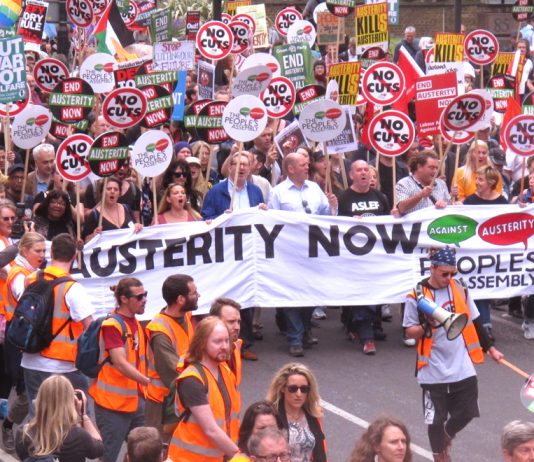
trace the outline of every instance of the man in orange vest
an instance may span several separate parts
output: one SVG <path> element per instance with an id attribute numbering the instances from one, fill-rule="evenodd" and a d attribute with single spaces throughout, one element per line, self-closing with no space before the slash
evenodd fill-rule
<path id="1" fill-rule="evenodd" d="M 185 360 L 188 365 L 177 380 L 176 414 L 181 417 L 172 437 L 169 448 L 169 458 L 173 461 L 220 462 L 225 458 L 230 459 L 239 451 L 236 443 L 238 435 L 232 431 L 239 427 L 232 423 L 238 418 L 236 406 L 238 400 L 234 376 L 226 364 L 230 351 L 230 338 L 227 326 L 218 317 L 210 316 L 198 323 Z"/>
<path id="2" fill-rule="evenodd" d="M 144 313 L 147 298 L 147 294 L 141 282 L 135 278 L 127 277 L 120 280 L 114 290 L 117 307 L 113 314 L 120 316 L 120 321 L 111 316 L 103 321 L 100 333 L 100 354 L 99 363 L 103 365 L 97 377 L 90 385 L 89 393 L 94 400 L 96 422 L 103 439 L 104 447 L 103 462 L 116 462 L 122 445 L 131 429 L 144 425 L 144 405 L 145 387 L 151 382 L 146 373 L 146 338 L 142 327 L 135 317 Z"/>
<path id="3" fill-rule="evenodd" d="M 443 249 L 433 249 L 430 254 L 430 277 L 423 280 L 407 297 L 403 323 L 408 337 L 417 340 L 417 378 L 423 392 L 423 409 L 425 422 L 428 426 L 428 434 L 435 461 L 446 462 L 450 460 L 449 452 L 452 440 L 472 419 L 479 416 L 478 401 L 478 389 L 476 373 L 473 363 L 482 363 L 487 352 L 494 361 L 498 362 L 505 356 L 494 347 L 483 326 L 476 306 L 461 279 L 453 279 L 457 273 L 455 249 L 447 247 Z M 468 322 L 461 335 L 452 340 L 447 339 L 445 328 L 418 311 L 418 300 L 422 296 L 450 312 L 467 315 Z"/>
<path id="4" fill-rule="evenodd" d="M 87 378 L 74 366 L 77 352 L 77 340 L 86 328 L 91 324 L 95 310 L 83 286 L 74 280 L 59 285 L 54 288 L 55 299 L 52 326 L 53 333 L 59 332 L 48 347 L 38 353 L 23 353 L 21 364 L 24 374 L 24 379 L 29 405 L 29 418 L 33 417 L 35 411 L 33 403 L 42 382 L 52 374 L 61 374 L 70 380 L 75 389 L 80 389 L 86 392 L 88 387 Z M 51 280 L 61 277 L 68 276 L 71 266 L 77 255 L 77 242 L 70 234 L 63 233 L 56 236 L 51 242 L 51 261 L 44 271 L 44 279 Z M 27 285 L 36 280 L 38 273 L 31 273 L 26 280 Z"/>
<path id="5" fill-rule="evenodd" d="M 169 393 L 169 389 L 183 368 L 183 357 L 189 347 L 190 341 L 193 336 L 193 326 L 191 320 L 191 313 L 198 308 L 198 302 L 199 294 L 193 278 L 184 274 L 175 274 L 168 277 L 164 282 L 162 288 L 162 296 L 167 305 L 161 312 L 156 315 L 146 327 L 146 331 L 148 339 L 148 376 L 152 379 L 147 388 L 147 398 L 145 412 L 145 425 L 157 428 L 163 437 L 162 419 L 163 403 Z"/>

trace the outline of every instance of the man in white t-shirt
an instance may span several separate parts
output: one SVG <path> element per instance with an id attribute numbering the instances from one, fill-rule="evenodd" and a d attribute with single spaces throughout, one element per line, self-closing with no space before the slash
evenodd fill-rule
<path id="1" fill-rule="evenodd" d="M 448 247 L 430 252 L 430 277 L 421 281 L 413 291 L 407 296 L 403 322 L 407 337 L 417 339 L 417 379 L 423 391 L 423 409 L 425 422 L 428 426 L 428 434 L 435 461 L 443 462 L 450 461 L 449 452 L 452 439 L 474 418 L 479 416 L 478 401 L 478 389 L 476 373 L 473 363 L 483 363 L 485 351 L 498 363 L 504 356 L 493 345 L 486 332 L 480 319 L 478 310 L 462 281 L 454 278 L 457 272 L 455 250 Z M 461 335 L 452 340 L 448 340 L 444 326 L 439 325 L 418 311 L 418 301 L 422 296 L 450 312 L 466 314 L 470 321 L 463 330 Z"/>
<path id="2" fill-rule="evenodd" d="M 35 411 L 33 403 L 40 385 L 49 376 L 55 374 L 61 374 L 70 380 L 75 389 L 80 389 L 87 393 L 88 385 L 87 377 L 75 368 L 75 363 L 78 338 L 93 320 L 94 309 L 84 288 L 80 283 L 73 280 L 56 286 L 55 293 L 57 297 L 54 308 L 53 333 L 59 332 L 49 346 L 37 354 L 24 353 L 21 364 L 24 371 L 24 378 L 30 409 L 29 416 L 33 417 Z M 68 276 L 71 266 L 77 255 L 77 245 L 75 239 L 68 234 L 64 233 L 53 238 L 51 246 L 51 261 L 44 271 L 44 278 L 51 280 L 61 277 Z M 31 283 L 37 276 L 36 272 L 27 277 L 27 284 Z"/>

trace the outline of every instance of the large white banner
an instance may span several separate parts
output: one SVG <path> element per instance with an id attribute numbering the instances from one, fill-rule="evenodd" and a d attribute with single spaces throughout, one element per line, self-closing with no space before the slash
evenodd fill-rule
<path id="1" fill-rule="evenodd" d="M 73 273 L 86 288 L 99 312 L 109 312 L 114 306 L 113 294 L 108 288 L 123 277 L 132 276 L 140 279 L 148 293 L 147 310 L 143 318 L 150 318 L 164 306 L 160 287 L 167 276 L 177 273 L 189 274 L 195 279 L 200 295 L 200 312 L 206 311 L 215 298 L 223 296 L 235 299 L 244 306 L 277 307 L 331 305 L 357 305 L 401 302 L 418 281 L 428 274 L 427 250 L 431 247 L 442 247 L 446 244 L 457 247 L 458 270 L 476 299 L 493 299 L 534 293 L 534 252 L 532 248 L 534 229 L 534 205 L 522 209 L 514 205 L 499 206 L 451 206 L 442 211 L 431 208 L 397 219 L 389 216 L 365 218 L 327 217 L 276 211 L 263 211 L 256 209 L 225 214 L 209 224 L 199 222 L 147 227 L 139 234 L 124 230 L 106 232 L 85 245 L 82 269 L 74 269 Z"/>

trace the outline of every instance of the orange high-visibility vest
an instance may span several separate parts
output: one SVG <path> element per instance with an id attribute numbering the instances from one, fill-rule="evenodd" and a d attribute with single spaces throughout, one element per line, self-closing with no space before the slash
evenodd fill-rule
<path id="1" fill-rule="evenodd" d="M 19 274 L 23 274 L 25 278 L 33 272 L 26 267 L 16 264 L 12 266 L 12 267 L 8 275 L 6 282 L 7 295 L 6 298 L 5 311 L 6 321 L 9 322 L 12 320 L 18 301 L 15 297 L 11 286 L 13 282 Z"/>
<path id="2" fill-rule="evenodd" d="M 163 313 L 158 313 L 146 327 L 146 333 L 148 338 L 147 357 L 148 377 L 152 380 L 147 388 L 147 398 L 154 402 L 163 403 L 165 398 L 169 394 L 169 390 L 163 383 L 156 369 L 154 354 L 150 344 L 153 333 L 160 332 L 167 336 L 171 342 L 178 356 L 181 357 L 186 353 L 193 335 L 194 329 L 191 320 L 191 312 L 187 312 L 184 317 L 186 325 L 186 329 L 173 319 Z M 179 361 L 176 366 L 177 376 L 183 369 L 183 362 Z"/>
<path id="3" fill-rule="evenodd" d="M 468 306 L 466 302 L 466 296 L 464 288 L 454 278 L 450 282 L 450 286 L 452 290 L 453 302 L 457 314 L 464 313 L 468 316 L 468 322 L 463 331 L 462 334 L 468 353 L 473 363 L 484 363 L 484 356 L 475 327 L 471 318 L 471 314 Z M 433 342 L 433 337 L 429 338 L 419 337 L 417 348 L 417 371 L 428 365 Z M 433 300 L 433 296 L 429 288 L 422 286 L 423 294 L 428 299 Z M 407 295 L 411 298 L 418 299 L 414 290 Z"/>
<path id="4" fill-rule="evenodd" d="M 219 380 L 223 380 L 230 399 L 230 409 L 226 409 L 222 393 L 216 379 L 206 367 L 198 365 L 203 368 L 208 384 L 205 382 L 195 365 L 188 366 L 177 379 L 177 391 L 181 381 L 188 377 L 194 377 L 207 387 L 207 398 L 215 420 L 218 426 L 236 443 L 238 435 L 231 432 L 234 427 L 231 420 L 238 420 L 238 414 L 235 406 L 237 402 L 237 392 L 234 385 L 235 381 L 233 374 L 226 364 L 220 364 L 219 369 Z M 207 462 L 222 462 L 225 454 L 206 435 L 193 415 L 189 414 L 188 418 L 181 419 L 173 434 L 169 448 L 169 457 L 173 462 L 184 461 Z M 179 416 L 186 411 L 177 392 L 176 397 L 176 412 Z"/>
<path id="5" fill-rule="evenodd" d="M 75 281 L 68 281 L 54 287 L 54 305 L 52 325 L 52 331 L 55 335 L 59 330 L 59 332 L 48 347 L 39 352 L 40 355 L 47 358 L 65 361 L 75 362 L 77 350 L 77 341 L 83 332 L 83 323 L 70 319 L 70 310 L 66 304 L 65 297 L 68 291 Z M 48 266 L 43 272 L 44 279 L 50 281 L 57 278 L 70 276 L 68 272 L 53 266 Z M 37 280 L 38 272 L 34 272 L 25 278 L 25 287 Z"/>
<path id="6" fill-rule="evenodd" d="M 0 275 L 0 315 L 5 315 L 6 313 L 7 288 L 7 280 L 6 282 L 7 276 Z M 4 244 L 4 248 L 12 244 L 10 242 L 6 237 L 0 235 L 0 239 Z M 7 321 L 7 316 L 6 319 Z"/>
<path id="7" fill-rule="evenodd" d="M 99 338 L 100 354 L 99 363 L 103 365 L 96 379 L 93 379 L 88 392 L 98 405 L 107 409 L 123 412 L 135 412 L 138 408 L 140 393 L 144 398 L 145 392 L 145 387 L 134 380 L 127 377 L 114 367 L 109 358 L 109 353 L 105 348 L 102 329 Z M 135 319 L 137 327 L 139 365 L 137 362 L 134 336 L 129 325 L 125 323 L 127 328 L 126 337 L 124 345 L 127 361 L 142 374 L 146 375 L 146 341 L 144 331 L 139 322 Z M 102 322 L 102 328 L 106 326 L 113 326 L 124 336 L 120 323 L 114 317 L 109 317 Z"/>

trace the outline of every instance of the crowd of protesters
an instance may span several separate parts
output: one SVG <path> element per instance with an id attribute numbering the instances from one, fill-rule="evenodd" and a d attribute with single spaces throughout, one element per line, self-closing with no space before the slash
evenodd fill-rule
<path id="1" fill-rule="evenodd" d="M 148 296 L 141 280 L 124 277 L 114 289 L 116 304 L 114 315 L 103 322 L 100 341 L 103 368 L 91 382 L 75 368 L 76 340 L 92 322 L 95 311 L 81 283 L 71 281 L 62 295 L 61 313 L 70 317 L 70 335 L 59 335 L 45 352 L 21 355 L 7 340 L 1 345 L 3 366 L 0 398 L 6 399 L 12 391 L 15 397 L 3 419 L 2 434 L 4 449 L 15 450 L 14 425 L 20 426 L 15 451 L 21 459 L 54 455 L 62 462 L 99 458 L 105 462 L 116 462 L 123 442 L 127 439 L 127 461 L 169 460 L 318 462 L 328 460 L 317 379 L 306 365 L 291 362 L 275 373 L 265 399 L 243 409 L 239 389 L 242 378 L 241 359 L 258 360 L 250 346 L 262 337 L 259 307 L 242 307 L 229 298 L 215 300 L 208 318 L 192 320 L 199 295 L 192 277 L 174 274 L 163 283 L 162 294 L 167 306 L 145 327 L 135 317 L 143 314 Z M 212 145 L 191 136 L 180 122 L 166 121 L 160 128 L 174 140 L 174 158 L 158 178 L 143 178 L 128 162 L 104 182 L 92 176 L 80 183 L 81 196 L 78 200 L 74 186 L 60 176 L 53 165 L 60 140 L 49 134 L 30 154 L 11 146 L 0 146 L 0 209 L 0 251 L 18 242 L 18 256 L 2 269 L 2 320 L 10 321 L 27 282 L 44 263 L 45 240 L 52 241 L 51 260 L 44 272 L 52 278 L 67 275 L 79 249 L 97 235 L 110 230 L 129 228 L 139 234 L 145 226 L 213 219 L 231 211 L 255 207 L 321 215 L 363 217 L 392 214 L 397 217 L 432 206 L 506 204 L 518 208 L 534 202 L 534 155 L 527 158 L 525 173 L 519 157 L 502 149 L 496 119 L 479 128 L 473 141 L 461 146 L 458 163 L 454 151 L 444 152 L 437 138 L 418 139 L 404 155 L 394 158 L 378 154 L 364 142 L 369 113 L 356 107 L 351 118 L 359 141 L 357 150 L 328 158 L 324 152 L 302 145 L 280 153 L 273 138 L 293 117 L 269 121 L 263 132 L 240 151 L 233 141 Z M 355 447 L 350 461 L 411 461 L 410 436 L 404 423 L 386 416 L 372 423 Z M 342 307 L 342 321 L 349 338 L 359 341 L 364 355 L 376 354 L 375 340 L 386 340 L 381 323 L 392 319 L 388 306 L 359 305 Z M 312 334 L 313 325 L 327 316 L 325 307 L 279 308 L 276 323 L 287 338 L 289 355 L 298 358 L 319 341 Z M 315 50 L 314 75 L 316 84 L 327 87 L 329 66 L 337 61 L 354 61 L 356 44 L 352 38 L 346 47 Z M 532 427 L 514 421 L 503 431 L 504 460 L 517 461 L 516 451 L 534 451 Z M 50 39 L 40 51 L 30 46 L 25 53 L 31 102 L 46 105 L 47 95 L 32 83 L 33 66 L 48 53 L 74 69 L 72 61 L 54 51 L 55 43 Z M 534 90 L 531 19 L 521 31 L 523 38 L 512 44 L 526 56 L 520 98 Z M 409 26 L 391 58 L 396 61 L 403 46 L 424 69 L 424 57 L 432 40 L 426 37 L 416 40 L 416 28 Z M 523 319 L 524 338 L 534 340 L 534 296 L 510 299 L 509 314 Z M 490 299 L 475 301 L 488 337 L 493 342 Z M 111 129 L 102 115 L 91 111 L 88 132 L 94 138 Z M 187 72 L 186 104 L 199 99 L 196 72 Z M 479 74 L 465 61 L 465 90 L 480 87 Z M 231 97 L 228 82 L 219 82 L 215 99 L 227 100 Z M 144 130 L 136 126 L 123 131 L 131 146 Z M 271 45 L 282 43 L 274 30 L 270 31 Z M 234 67 L 228 64 L 222 78 L 231 78 Z M 96 51 L 91 45 L 83 50 L 84 57 Z M 406 346 L 416 345 L 413 339 L 403 336 Z M 76 48 L 76 32 L 72 29 L 72 49 Z"/>

